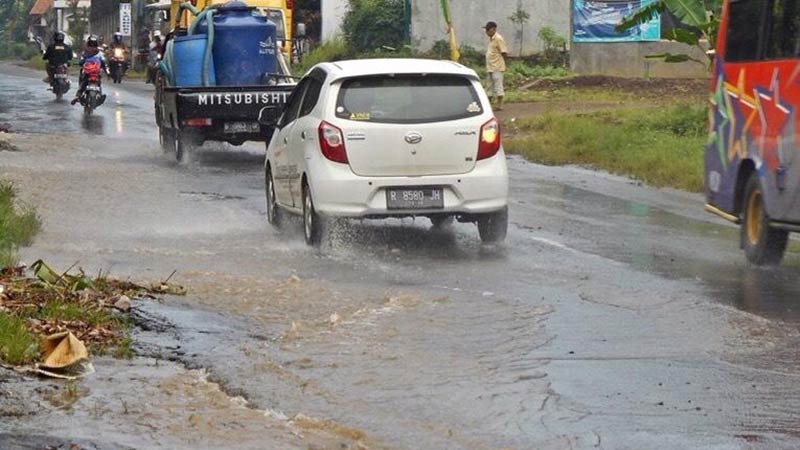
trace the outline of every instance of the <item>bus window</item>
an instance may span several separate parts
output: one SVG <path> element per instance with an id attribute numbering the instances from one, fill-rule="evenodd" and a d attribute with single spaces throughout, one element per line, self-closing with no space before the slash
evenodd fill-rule
<path id="1" fill-rule="evenodd" d="M 765 47 L 765 55 L 766 59 L 786 59 L 798 57 L 798 48 L 800 33 L 800 6 L 796 0 L 774 0 L 770 13 L 767 19 L 767 37 Z"/>
<path id="2" fill-rule="evenodd" d="M 734 62 L 755 61 L 759 59 L 759 49 L 761 29 L 764 13 L 766 12 L 767 0 L 732 0 L 729 6 L 729 12 L 727 36 L 727 44 L 725 57 L 726 61 Z"/>

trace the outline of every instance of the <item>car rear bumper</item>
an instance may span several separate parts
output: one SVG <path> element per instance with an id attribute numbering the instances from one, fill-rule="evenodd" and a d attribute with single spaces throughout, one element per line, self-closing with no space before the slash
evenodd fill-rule
<path id="1" fill-rule="evenodd" d="M 322 215 L 336 217 L 371 217 L 420 216 L 450 214 L 478 214 L 499 211 L 508 205 L 508 176 L 504 152 L 500 151 L 496 156 L 486 160 L 477 162 L 473 170 L 465 174 L 432 176 L 404 177 L 367 177 L 355 175 L 348 165 L 331 163 L 327 161 L 316 161 L 317 166 L 310 172 L 315 175 L 309 182 L 316 209 Z M 444 208 L 399 210 L 387 208 L 386 189 L 393 187 L 424 187 L 442 187 L 444 197 Z"/>

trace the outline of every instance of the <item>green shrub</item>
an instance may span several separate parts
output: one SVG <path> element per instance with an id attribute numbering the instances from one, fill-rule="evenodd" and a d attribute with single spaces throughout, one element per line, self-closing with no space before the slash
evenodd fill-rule
<path id="1" fill-rule="evenodd" d="M 301 76 L 312 67 L 317 64 L 323 62 L 331 62 L 350 58 L 351 55 L 343 38 L 336 38 L 325 42 L 315 48 L 310 52 L 302 57 L 302 63 L 294 66 L 293 69 L 294 76 Z"/>
<path id="2" fill-rule="evenodd" d="M 14 201 L 16 193 L 14 187 L 9 183 L 0 181 L 0 267 L 16 264 L 15 251 L 19 246 L 30 245 L 34 235 L 41 229 L 40 220 L 31 208 L 18 208 Z"/>
<path id="3" fill-rule="evenodd" d="M 36 357 L 38 353 L 37 342 L 27 329 L 24 320 L 0 311 L 0 360 L 13 365 L 21 365 L 33 361 Z"/>
<path id="4" fill-rule="evenodd" d="M 24 60 L 28 60 L 35 56 L 41 57 L 41 55 L 34 45 L 20 42 L 16 42 L 9 45 L 0 46 L 0 58 L 5 59 Z"/>
<path id="5" fill-rule="evenodd" d="M 378 49 L 388 47 L 394 49 L 399 49 L 403 46 L 406 33 L 404 27 L 405 19 L 404 0 L 351 0 L 343 21 L 342 29 L 348 48 L 355 53 L 362 53 L 373 52 Z"/>
<path id="6" fill-rule="evenodd" d="M 567 40 L 563 37 L 559 35 L 550 27 L 544 27 L 539 31 L 538 36 L 542 41 L 544 45 L 544 50 L 542 56 L 546 64 L 562 66 L 566 65 L 567 59 L 567 54 L 566 50 Z"/>

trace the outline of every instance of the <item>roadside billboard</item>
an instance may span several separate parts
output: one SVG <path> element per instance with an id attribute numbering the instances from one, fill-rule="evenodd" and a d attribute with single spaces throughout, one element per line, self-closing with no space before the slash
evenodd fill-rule
<path id="1" fill-rule="evenodd" d="M 631 15 L 641 8 L 653 2 L 655 0 L 573 0 L 573 42 L 620 42 L 657 41 L 661 39 L 660 19 L 657 15 L 650 21 L 621 33 L 616 32 L 615 28 L 625 18 Z"/>
<path id="2" fill-rule="evenodd" d="M 120 3 L 120 19 L 119 32 L 124 36 L 131 36 L 132 24 L 131 3 Z"/>

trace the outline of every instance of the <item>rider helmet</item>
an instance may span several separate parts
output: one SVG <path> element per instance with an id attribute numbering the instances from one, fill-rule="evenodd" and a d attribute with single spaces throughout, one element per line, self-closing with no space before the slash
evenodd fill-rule
<path id="1" fill-rule="evenodd" d="M 122 44 L 123 42 L 123 37 L 121 33 L 117 32 L 113 34 L 113 43 L 116 44 Z"/>
<path id="2" fill-rule="evenodd" d="M 98 37 L 95 35 L 90 35 L 87 40 L 86 43 L 87 47 L 89 47 L 98 48 L 99 46 Z"/>
<path id="3" fill-rule="evenodd" d="M 57 44 L 63 44 L 65 40 L 65 35 L 62 31 L 58 31 L 54 33 L 53 38 L 53 42 Z"/>

